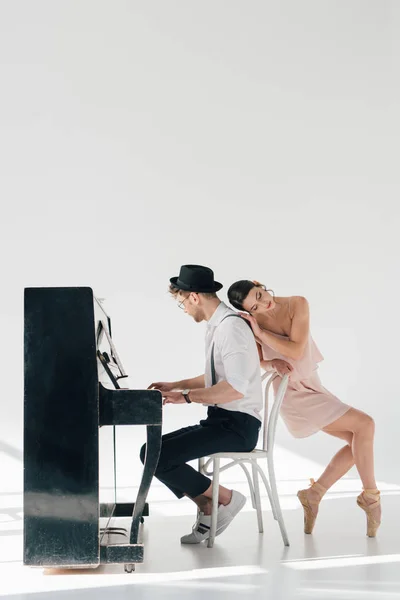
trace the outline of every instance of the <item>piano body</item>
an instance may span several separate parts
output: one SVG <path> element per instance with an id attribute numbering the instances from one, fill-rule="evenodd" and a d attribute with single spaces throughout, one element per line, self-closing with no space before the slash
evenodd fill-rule
<path id="1" fill-rule="evenodd" d="M 111 337 L 111 322 L 90 287 L 71 287 L 41 288 L 25 288 L 24 307 L 24 564 L 33 566 L 83 568 L 96 567 L 102 564 L 124 563 L 126 572 L 134 571 L 134 565 L 143 561 L 143 544 L 139 539 L 140 524 L 148 511 L 146 499 L 158 461 L 161 447 L 162 397 L 158 390 L 121 389 L 119 382 L 125 375 Z M 145 425 L 147 429 L 147 453 L 136 501 L 131 503 L 118 503 L 115 472 L 116 460 L 115 429 L 116 425 Z M 106 427 L 111 434 L 113 476 L 111 493 L 103 502 L 99 488 L 99 448 L 100 428 Z M 114 517 L 131 517 L 130 528 L 110 527 Z M 98 380 L 101 370 L 107 374 L 108 386 Z M 104 344 L 109 352 L 101 350 Z"/>

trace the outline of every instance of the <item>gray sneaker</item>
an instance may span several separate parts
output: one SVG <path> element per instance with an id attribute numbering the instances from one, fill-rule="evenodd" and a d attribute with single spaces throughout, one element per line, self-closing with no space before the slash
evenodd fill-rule
<path id="1" fill-rule="evenodd" d="M 244 506 L 246 502 L 246 497 L 238 491 L 232 490 L 232 497 L 230 503 L 227 505 L 222 505 L 219 507 L 217 525 L 217 530 L 216 535 L 219 535 L 227 528 L 234 518 L 240 511 Z"/>
<path id="2" fill-rule="evenodd" d="M 199 512 L 198 518 L 192 528 L 192 533 L 188 534 L 181 537 L 181 544 L 197 544 L 203 541 L 208 539 L 210 531 L 211 525 L 211 516 L 206 515 L 202 512 Z"/>
<path id="3" fill-rule="evenodd" d="M 244 506 L 246 502 L 246 498 L 240 493 L 234 490 L 232 492 L 232 499 L 228 505 L 219 505 L 217 513 L 217 519 L 216 536 L 220 535 L 229 525 L 233 519 Z M 181 544 L 197 544 L 208 539 L 210 534 L 211 524 L 211 517 L 200 512 L 197 520 L 192 529 L 191 533 L 181 537 Z"/>

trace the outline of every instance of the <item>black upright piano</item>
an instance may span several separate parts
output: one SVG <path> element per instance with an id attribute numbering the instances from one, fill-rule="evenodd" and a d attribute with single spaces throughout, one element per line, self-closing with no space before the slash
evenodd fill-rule
<path id="1" fill-rule="evenodd" d="M 143 561 L 143 544 L 139 536 L 144 515 L 148 514 L 147 495 L 158 461 L 161 447 L 162 397 L 160 391 L 125 389 L 123 384 L 125 373 L 112 339 L 111 321 L 90 287 L 66 287 L 42 288 L 25 288 L 24 305 L 24 564 L 33 566 L 83 568 L 96 567 L 102 564 L 124 564 L 127 572 L 133 571 L 135 564 Z M 116 460 L 115 429 L 116 425 L 144 425 L 147 429 L 147 452 L 137 497 L 133 503 L 118 503 L 115 473 Z M 108 427 L 112 437 L 111 449 L 114 474 L 110 495 L 103 502 L 99 492 L 99 446 L 100 428 Z M 116 527 L 117 517 L 129 517 L 130 527 Z"/>

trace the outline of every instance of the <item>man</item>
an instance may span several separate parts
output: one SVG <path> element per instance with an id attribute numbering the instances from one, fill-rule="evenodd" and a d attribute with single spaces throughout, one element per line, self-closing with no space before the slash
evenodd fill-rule
<path id="1" fill-rule="evenodd" d="M 170 292 L 176 299 L 179 306 L 197 322 L 207 321 L 206 338 L 206 364 L 205 373 L 194 378 L 175 382 L 155 382 L 150 387 L 162 391 L 165 404 L 199 403 L 208 406 L 207 417 L 197 425 L 186 427 L 163 436 L 160 458 L 155 476 L 162 482 L 179 498 L 186 496 L 193 500 L 199 508 L 198 518 L 191 533 L 180 538 L 182 543 L 195 544 L 209 538 L 212 506 L 212 480 L 185 463 L 198 458 L 225 451 L 252 451 L 256 446 L 261 423 L 262 395 L 259 357 L 254 337 L 247 323 L 218 298 L 216 293 L 224 286 L 214 280 L 214 272 L 207 267 L 196 265 L 183 265 L 178 276 L 170 279 Z M 216 535 L 222 533 L 245 504 L 246 498 L 238 492 L 219 485 L 218 512 Z M 145 444 L 141 450 L 141 461 L 145 461 Z"/>

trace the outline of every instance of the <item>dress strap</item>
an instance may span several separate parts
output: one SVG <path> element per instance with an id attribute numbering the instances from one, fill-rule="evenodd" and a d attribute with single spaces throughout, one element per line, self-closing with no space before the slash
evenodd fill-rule
<path id="1" fill-rule="evenodd" d="M 288 310 L 289 308 L 289 316 L 292 320 L 291 304 L 292 297 L 289 297 Z"/>

